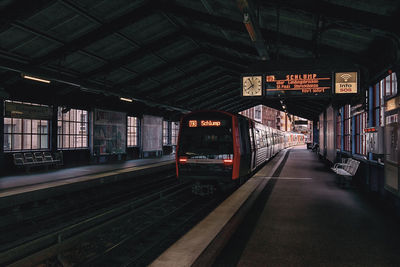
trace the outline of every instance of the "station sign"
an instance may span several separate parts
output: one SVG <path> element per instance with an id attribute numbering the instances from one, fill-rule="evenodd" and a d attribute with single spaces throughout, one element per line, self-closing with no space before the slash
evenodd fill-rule
<path id="1" fill-rule="evenodd" d="M 338 72 L 336 73 L 335 74 L 335 94 L 357 94 L 358 92 L 358 73 L 356 72 Z"/>
<path id="2" fill-rule="evenodd" d="M 390 99 L 385 102 L 385 110 L 386 112 L 394 110 L 399 108 L 400 106 L 400 99 L 399 97 L 395 97 Z"/>
<path id="3" fill-rule="evenodd" d="M 327 96 L 331 95 L 332 89 L 332 73 L 328 72 L 327 73 L 315 72 L 297 72 L 293 73 L 281 72 L 277 72 L 273 73 L 267 73 L 265 76 L 265 96 L 277 96 L 281 95 L 292 96 L 305 96 L 318 95 Z"/>
<path id="4" fill-rule="evenodd" d="M 364 128 L 364 133 L 378 132 L 376 131 L 378 131 L 375 127 L 371 127 L 369 128 Z"/>

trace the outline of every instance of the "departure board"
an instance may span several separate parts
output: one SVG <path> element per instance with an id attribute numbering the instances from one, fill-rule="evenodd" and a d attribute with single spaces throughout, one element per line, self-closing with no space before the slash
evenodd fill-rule
<path id="1" fill-rule="evenodd" d="M 319 95 L 326 96 L 332 94 L 332 73 L 299 73 L 276 72 L 274 73 L 269 73 L 265 75 L 265 94 L 268 98 L 268 96 L 304 96 Z"/>

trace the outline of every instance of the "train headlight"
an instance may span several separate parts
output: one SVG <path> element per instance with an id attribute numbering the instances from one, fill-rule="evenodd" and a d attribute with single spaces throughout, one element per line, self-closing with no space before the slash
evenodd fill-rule
<path id="1" fill-rule="evenodd" d="M 224 159 L 223 162 L 225 166 L 229 166 L 233 165 L 233 159 Z"/>
<path id="2" fill-rule="evenodd" d="M 186 164 L 188 159 L 186 158 L 188 157 L 179 157 L 179 160 L 178 160 L 180 164 Z"/>

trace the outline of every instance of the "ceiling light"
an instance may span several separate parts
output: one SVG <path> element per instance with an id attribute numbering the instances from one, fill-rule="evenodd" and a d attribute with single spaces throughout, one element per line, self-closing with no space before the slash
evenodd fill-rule
<path id="1" fill-rule="evenodd" d="M 120 100 L 128 102 L 133 102 L 133 100 L 129 98 L 120 97 Z"/>
<path id="2" fill-rule="evenodd" d="M 23 74 L 22 75 L 23 78 L 32 80 L 41 82 L 45 83 L 49 83 L 52 81 L 40 78 L 27 75 Z"/>

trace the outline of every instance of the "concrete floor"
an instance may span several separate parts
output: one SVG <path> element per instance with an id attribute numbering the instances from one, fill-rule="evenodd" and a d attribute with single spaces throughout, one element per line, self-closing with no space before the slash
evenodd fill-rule
<path id="1" fill-rule="evenodd" d="M 169 161 L 172 163 L 175 158 L 175 155 L 168 155 L 158 158 L 154 158 L 131 160 L 118 163 L 88 165 L 77 167 L 57 169 L 50 169 L 47 171 L 33 171 L 30 173 L 21 173 L 20 175 L 6 176 L 0 176 L 0 191 L 23 186 L 39 184 L 54 181 L 70 179 L 83 176 L 116 170 L 119 170 L 134 167 L 142 166 L 162 162 Z"/>
<path id="2" fill-rule="evenodd" d="M 335 182 L 335 175 L 328 170 L 323 162 L 319 161 L 316 155 L 302 146 L 292 149 L 276 183 L 242 253 L 237 266 L 400 266 L 400 224 L 396 219 L 389 216 L 366 200 L 358 193 L 351 189 L 342 189 Z"/>

